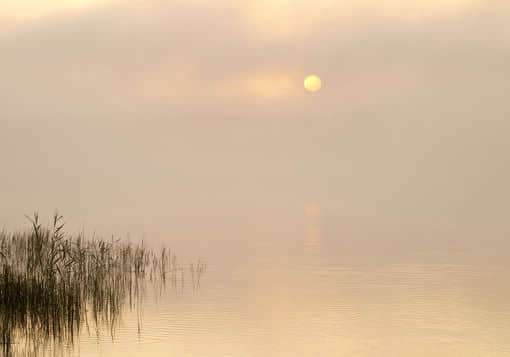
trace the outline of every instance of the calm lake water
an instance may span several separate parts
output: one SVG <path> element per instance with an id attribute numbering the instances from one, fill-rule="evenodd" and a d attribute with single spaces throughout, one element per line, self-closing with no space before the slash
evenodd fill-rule
<path id="1" fill-rule="evenodd" d="M 142 308 L 141 324 L 138 332 L 138 314 L 134 311 L 125 313 L 113 339 L 105 331 L 84 333 L 73 352 L 77 356 L 389 356 L 510 356 L 510 264 L 504 263 L 505 231 L 484 235 L 485 226 L 475 226 L 380 224 L 372 223 L 368 220 L 322 218 L 312 207 L 303 223 L 294 226 L 262 224 L 227 230 L 215 237 L 205 235 L 169 240 L 183 252 L 183 262 L 198 256 L 209 264 L 199 289 L 194 290 L 189 281 L 160 293 L 148 285 Z"/>

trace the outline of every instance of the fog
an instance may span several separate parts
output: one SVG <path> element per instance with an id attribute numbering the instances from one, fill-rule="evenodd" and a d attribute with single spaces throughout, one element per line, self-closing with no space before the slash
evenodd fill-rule
<path id="1" fill-rule="evenodd" d="M 331 220 L 365 216 L 367 222 L 415 222 L 432 225 L 442 221 L 460 225 L 489 224 L 494 233 L 508 221 L 510 168 L 505 164 L 510 151 L 507 95 L 510 72 L 509 6 L 497 1 L 423 2 L 411 7 L 404 2 L 392 1 L 384 7 L 368 0 L 359 6 L 326 1 L 270 2 L 190 1 L 95 2 L 67 8 L 57 1 L 43 10 L 11 3 L 0 15 L 0 228 L 26 224 L 23 215 L 36 210 L 48 217 L 56 208 L 77 228 L 133 235 L 211 231 L 215 225 L 253 224 L 261 220 L 274 227 L 305 219 L 306 208 L 316 204 Z M 301 82 L 310 72 L 320 76 L 325 86 L 315 94 L 305 93 Z"/>

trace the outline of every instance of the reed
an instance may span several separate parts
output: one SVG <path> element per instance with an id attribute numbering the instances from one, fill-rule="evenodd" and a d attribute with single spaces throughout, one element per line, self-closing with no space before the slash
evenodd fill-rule
<path id="1" fill-rule="evenodd" d="M 144 282 L 148 280 L 164 283 L 169 279 L 174 287 L 183 276 L 184 269 L 178 265 L 176 256 L 166 249 L 156 252 L 145 247 L 142 243 L 134 244 L 120 240 L 85 239 L 83 235 L 71 236 L 65 234 L 62 216 L 55 214 L 49 227 L 42 227 L 38 214 L 30 218 L 31 230 L 20 233 L 0 232 L 0 341 L 2 354 L 6 356 L 12 355 L 21 350 L 36 354 L 42 348 L 56 348 L 60 346 L 72 346 L 83 327 L 91 324 L 106 326 L 113 332 L 118 323 L 121 311 L 127 306 L 132 309 L 138 306 L 143 295 Z M 205 264 L 199 262 L 190 266 L 193 288 L 199 285 L 200 277 L 205 271 Z"/>

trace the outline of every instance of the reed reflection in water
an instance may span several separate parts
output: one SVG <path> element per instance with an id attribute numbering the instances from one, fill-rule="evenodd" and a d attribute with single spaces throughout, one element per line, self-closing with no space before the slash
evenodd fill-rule
<path id="1" fill-rule="evenodd" d="M 105 328 L 113 338 L 119 323 L 121 314 L 125 307 L 137 311 L 139 333 L 140 329 L 141 309 L 146 281 L 151 281 L 162 291 L 168 281 L 174 287 L 185 282 L 185 268 L 177 263 L 177 257 L 166 248 L 158 252 L 148 249 L 142 244 L 132 244 L 118 240 L 86 239 L 81 235 L 74 237 L 65 235 L 62 216 L 54 215 L 51 229 L 41 226 L 38 215 L 34 214 L 31 231 L 23 233 L 0 233 L 0 340 L 3 355 L 40 355 L 46 350 L 58 351 L 71 350 L 82 329 L 101 331 Z M 189 267 L 193 287 L 199 287 L 201 277 L 205 271 L 205 264 L 199 261 Z"/>

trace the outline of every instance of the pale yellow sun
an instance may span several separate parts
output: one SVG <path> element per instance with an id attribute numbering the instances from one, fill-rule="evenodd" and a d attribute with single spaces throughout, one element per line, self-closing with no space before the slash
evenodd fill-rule
<path id="1" fill-rule="evenodd" d="M 312 92 L 316 92 L 320 90 L 322 86 L 322 82 L 320 78 L 318 76 L 314 75 L 310 75 L 305 78 L 304 82 L 304 86 L 307 91 Z"/>

